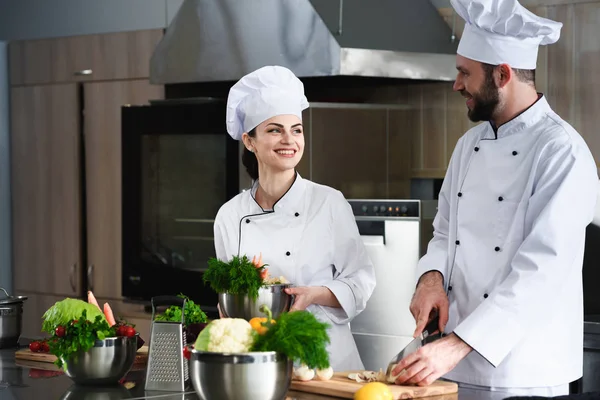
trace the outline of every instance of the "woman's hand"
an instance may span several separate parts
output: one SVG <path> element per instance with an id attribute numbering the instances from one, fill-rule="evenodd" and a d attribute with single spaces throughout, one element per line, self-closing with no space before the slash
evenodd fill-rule
<path id="1" fill-rule="evenodd" d="M 219 318 L 225 318 L 224 314 L 222 312 L 220 305 L 220 303 L 217 304 L 217 305 L 219 316 Z"/>
<path id="2" fill-rule="evenodd" d="M 290 295 L 294 295 L 295 298 L 290 311 L 297 311 L 304 310 L 312 304 L 327 306 L 331 307 L 340 308 L 341 306 L 338 300 L 328 287 L 321 286 L 317 286 L 313 287 L 294 287 L 285 289 L 285 292 Z"/>

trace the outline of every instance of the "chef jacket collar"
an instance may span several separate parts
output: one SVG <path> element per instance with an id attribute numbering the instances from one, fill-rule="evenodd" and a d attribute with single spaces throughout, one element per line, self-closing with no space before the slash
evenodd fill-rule
<path id="1" fill-rule="evenodd" d="M 546 116 L 551 110 L 544 94 L 538 93 L 538 100 L 531 106 L 511 120 L 503 124 L 496 129 L 490 120 L 490 126 L 491 130 L 486 130 L 485 135 L 485 139 L 496 139 L 517 133 L 534 125 Z"/>
<path id="2" fill-rule="evenodd" d="M 272 210 L 264 210 L 258 203 L 255 198 L 255 194 L 259 184 L 258 178 L 254 183 L 251 190 L 251 195 L 257 208 L 263 212 L 280 212 L 293 213 L 298 212 L 297 208 L 304 193 L 306 185 L 306 183 L 302 178 L 298 172 L 296 172 L 295 179 L 288 191 L 277 201 L 275 203 Z"/>

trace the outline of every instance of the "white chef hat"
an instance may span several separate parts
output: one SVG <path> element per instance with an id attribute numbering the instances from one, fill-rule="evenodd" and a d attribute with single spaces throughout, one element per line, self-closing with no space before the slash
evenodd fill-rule
<path id="1" fill-rule="evenodd" d="M 538 46 L 554 43 L 559 40 L 562 23 L 540 17 L 532 13 L 525 8 L 516 0 L 450 0 L 456 11 L 466 22 L 463 34 L 460 41 L 457 52 L 461 56 L 481 62 L 496 65 L 505 63 L 516 69 L 535 69 L 537 64 Z"/>
<path id="2" fill-rule="evenodd" d="M 304 87 L 302 83 L 289 69 L 279 66 L 265 66 L 241 78 L 230 90 L 227 103 L 226 118 L 227 132 L 236 140 L 240 140 L 243 133 L 249 131 L 273 116 L 287 114 L 295 115 L 302 119 L 302 111 L 310 106 L 304 94 Z"/>

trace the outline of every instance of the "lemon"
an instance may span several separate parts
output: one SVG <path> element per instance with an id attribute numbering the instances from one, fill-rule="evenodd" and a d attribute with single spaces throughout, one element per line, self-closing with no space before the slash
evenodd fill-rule
<path id="1" fill-rule="evenodd" d="M 379 382 L 372 382 L 365 385 L 354 393 L 354 400 L 393 400 L 393 396 L 391 391 L 387 385 L 383 383 Z"/>

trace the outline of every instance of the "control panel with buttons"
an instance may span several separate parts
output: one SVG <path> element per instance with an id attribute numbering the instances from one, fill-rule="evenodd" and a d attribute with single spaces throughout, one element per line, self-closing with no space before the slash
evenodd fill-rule
<path id="1" fill-rule="evenodd" d="M 360 217 L 407 217 L 418 218 L 420 215 L 420 200 L 348 200 L 352 208 L 354 216 Z"/>

